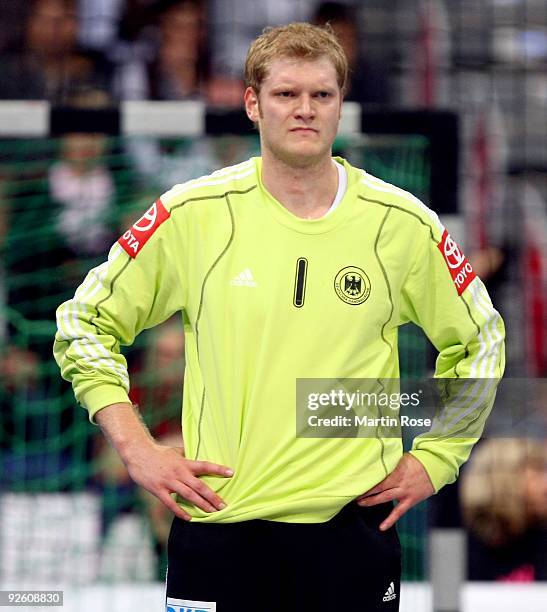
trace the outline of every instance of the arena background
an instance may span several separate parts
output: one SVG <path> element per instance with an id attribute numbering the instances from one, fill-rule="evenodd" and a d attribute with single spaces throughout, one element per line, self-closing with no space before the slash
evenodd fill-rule
<path id="1" fill-rule="evenodd" d="M 335 151 L 370 172 L 413 192 L 438 212 L 483 278 L 507 325 L 507 376 L 525 378 L 546 377 L 545 327 L 547 290 L 547 4 L 539 0 L 396 0 L 326 3 L 304 0 L 228 0 L 155 2 L 151 0 L 38 0 L 30 2 L 3 1 L 0 10 L 0 519 L 0 589 L 53 589 L 65 591 L 64 610 L 162 610 L 168 512 L 131 483 L 123 466 L 76 403 L 51 356 L 55 307 L 69 298 L 87 270 L 101 261 L 110 244 L 168 187 L 258 154 L 258 139 L 241 110 L 241 67 L 249 42 L 266 26 L 297 20 L 329 19 L 354 56 L 352 85 Z M 544 610 L 547 599 L 544 525 L 525 519 L 515 536 L 493 546 L 465 511 L 459 484 L 410 511 L 398 524 L 404 551 L 402 611 Z M 176 440 L 184 359 L 182 330 L 178 321 L 142 334 L 126 352 L 135 400 L 156 438 Z M 487 477 L 494 507 L 499 470 L 518 501 L 516 514 L 529 515 L 523 474 L 528 460 L 526 440 L 508 441 L 491 451 Z M 418 377 L 433 371 L 433 352 L 420 330 L 405 325 L 399 342 L 403 377 Z M 473 456 L 465 470 L 471 483 Z M 534 436 L 545 447 L 541 428 Z"/>

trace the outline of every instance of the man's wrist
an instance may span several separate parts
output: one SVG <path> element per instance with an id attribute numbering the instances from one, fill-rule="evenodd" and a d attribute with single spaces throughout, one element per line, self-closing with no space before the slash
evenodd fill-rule
<path id="1" fill-rule="evenodd" d="M 144 436 L 141 438 L 134 438 L 122 440 L 116 445 L 116 449 L 125 465 L 128 466 L 134 461 L 136 457 L 141 455 L 148 448 L 152 449 L 156 446 L 156 442 L 149 436 Z"/>
<path id="2" fill-rule="evenodd" d="M 142 452 L 148 445 L 151 449 L 156 443 L 141 418 L 140 414 L 133 404 L 124 402 L 106 406 L 97 412 L 97 421 L 104 434 L 116 450 L 125 464 L 130 463 L 137 454 Z"/>

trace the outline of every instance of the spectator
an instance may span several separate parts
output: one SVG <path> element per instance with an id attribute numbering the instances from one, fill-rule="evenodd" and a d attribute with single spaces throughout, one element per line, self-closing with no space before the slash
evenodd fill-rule
<path id="1" fill-rule="evenodd" d="M 150 98 L 163 100 L 201 98 L 208 75 L 208 65 L 207 38 L 205 26 L 205 5 L 203 0 L 165 0 L 160 5 L 159 16 L 161 35 L 161 43 L 157 59 L 149 68 Z"/>
<path id="2" fill-rule="evenodd" d="M 469 529 L 469 579 L 474 580 L 489 580 L 526 582 L 547 579 L 547 565 L 544 554 L 546 549 L 547 493 L 546 450 L 542 441 L 527 439 L 490 439 L 478 447 L 462 477 L 461 486 L 461 502 L 464 522 Z"/>
<path id="3" fill-rule="evenodd" d="M 326 25 L 327 23 L 331 26 L 347 56 L 350 70 L 350 80 L 345 100 L 357 102 L 364 104 L 385 104 L 389 102 L 389 95 L 387 78 L 385 73 L 363 57 L 360 42 L 359 22 L 357 14 L 353 7 L 343 3 L 330 1 L 320 3 L 316 9 L 312 20 L 315 25 Z"/>
<path id="4" fill-rule="evenodd" d="M 111 244 L 119 231 L 127 226 L 128 219 L 132 219 L 130 206 L 137 197 L 137 188 L 129 161 L 118 151 L 115 141 L 100 133 L 73 132 L 63 135 L 59 142 L 59 159 L 49 168 L 47 180 L 47 196 L 52 214 L 52 243 L 49 248 L 63 286 L 72 285 L 75 279 L 81 277 L 80 265 L 88 267 L 95 257 Z M 102 90 L 85 91 L 67 100 L 71 106 L 83 108 L 99 108 L 107 106 L 110 102 L 109 96 Z"/>
<path id="5" fill-rule="evenodd" d="M 177 100 L 192 99 L 200 99 L 204 97 L 208 75 L 208 61 L 205 4 L 203 0 L 163 0 L 156 8 L 155 18 L 158 28 L 158 47 L 156 55 L 151 61 L 140 59 L 127 61 L 120 68 L 117 80 L 120 97 L 126 99 Z"/>
<path id="6" fill-rule="evenodd" d="M 0 77 L 0 99 L 46 99 L 59 103 L 65 103 L 67 98 L 82 89 L 90 87 L 110 88 L 111 69 L 107 61 L 98 52 L 85 52 L 77 46 L 77 20 L 74 0 L 32 0 L 24 28 L 23 40 L 4 53 L 1 59 L 3 68 Z"/>
<path id="7" fill-rule="evenodd" d="M 50 168 L 49 175 L 49 196 L 60 207 L 56 228 L 63 241 L 76 253 L 83 255 L 93 255 L 111 241 L 111 229 L 108 217 L 108 210 L 114 194 L 114 179 L 103 161 L 108 149 L 107 137 L 102 134 L 70 133 L 63 137 L 61 143 L 61 159 Z M 85 192 L 85 200 L 81 197 Z"/>

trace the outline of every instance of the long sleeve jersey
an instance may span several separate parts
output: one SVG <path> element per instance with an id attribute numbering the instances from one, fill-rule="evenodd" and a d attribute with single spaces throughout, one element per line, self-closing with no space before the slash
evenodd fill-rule
<path id="1" fill-rule="evenodd" d="M 292 214 L 264 188 L 259 157 L 173 188 L 162 196 L 111 248 L 106 262 L 90 271 L 74 298 L 59 306 L 54 353 L 64 378 L 72 382 L 77 400 L 88 410 L 92 421 L 98 410 L 113 403 L 128 402 L 129 378 L 120 345 L 130 345 L 139 333 L 182 311 L 185 330 L 186 360 L 182 421 L 186 457 L 225 464 L 234 470 L 233 478 L 201 477 L 228 502 L 224 510 L 208 514 L 181 499 L 177 500 L 197 521 L 233 522 L 258 518 L 289 522 L 321 522 L 330 519 L 347 503 L 385 478 L 396 466 L 403 452 L 400 438 L 302 438 L 295 434 L 295 384 L 300 378 L 399 378 L 397 327 L 411 320 L 421 327 L 439 352 L 435 376 L 442 378 L 501 378 L 504 366 L 504 326 L 483 285 L 434 212 L 409 193 L 380 180 L 338 158 L 347 171 L 347 190 L 339 205 L 329 215 L 308 221 Z M 411 453 L 423 464 L 436 490 L 456 479 L 459 467 L 468 457 L 473 440 L 441 436 L 417 439 Z"/>

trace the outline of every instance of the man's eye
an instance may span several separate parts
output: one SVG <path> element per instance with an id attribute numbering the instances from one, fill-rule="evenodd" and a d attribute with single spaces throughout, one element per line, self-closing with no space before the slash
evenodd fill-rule
<path id="1" fill-rule="evenodd" d="M 292 92 L 288 91 L 282 91 L 284 92 L 279 92 L 277 95 L 281 97 L 291 97 L 293 95 Z"/>
<path id="2" fill-rule="evenodd" d="M 321 98 L 327 98 L 331 96 L 331 92 L 321 91 L 317 93 L 317 96 Z"/>

